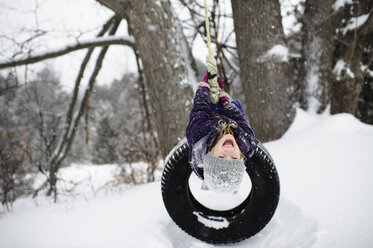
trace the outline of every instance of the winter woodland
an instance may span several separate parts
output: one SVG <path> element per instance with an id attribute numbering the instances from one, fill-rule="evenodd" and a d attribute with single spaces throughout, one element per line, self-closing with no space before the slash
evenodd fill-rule
<path id="1" fill-rule="evenodd" d="M 179 141 L 184 138 L 196 86 L 205 73 L 206 36 L 203 0 L 86 0 L 79 4 L 83 18 L 67 12 L 69 8 L 74 8 L 74 1 L 66 1 L 64 19 L 56 21 L 46 12 L 56 12 L 57 0 L 45 1 L 2 1 L 0 5 L 0 78 L 0 184 L 1 216 L 11 210 L 14 203 L 26 198 L 37 199 L 42 196 L 54 202 L 75 193 L 81 182 L 72 178 L 64 177 L 62 173 L 75 164 L 88 163 L 97 168 L 109 166 L 114 174 L 101 188 L 115 188 L 159 181 L 165 157 Z M 217 60 L 219 74 L 223 79 L 227 90 L 233 98 L 239 99 L 257 138 L 264 143 L 278 140 L 286 134 L 300 112 L 315 116 L 348 113 L 367 125 L 373 125 L 373 1 L 369 0 L 267 0 L 209 0 L 208 15 L 214 55 Z M 84 22 L 84 11 L 97 13 L 89 22 Z M 73 67 L 60 66 L 73 58 Z M 110 75 L 110 67 L 115 68 L 116 78 Z M 67 24 L 70 19 L 75 20 L 73 28 Z"/>

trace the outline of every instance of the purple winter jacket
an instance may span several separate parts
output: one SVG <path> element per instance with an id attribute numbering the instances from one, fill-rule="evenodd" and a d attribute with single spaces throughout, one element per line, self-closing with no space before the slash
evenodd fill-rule
<path id="1" fill-rule="evenodd" d="M 194 172 L 203 180 L 203 156 L 213 147 L 211 147 L 217 135 L 219 125 L 219 121 L 222 120 L 227 123 L 230 121 L 234 121 L 237 125 L 231 126 L 236 141 L 244 157 L 246 167 L 250 165 L 250 160 L 256 148 L 258 141 L 254 138 L 254 134 L 248 122 L 244 118 L 243 114 L 234 103 L 230 102 L 224 107 L 219 110 L 211 110 L 210 93 L 208 88 L 199 88 L 196 92 L 192 110 L 190 114 L 189 123 L 186 130 L 186 135 L 189 146 L 189 163 Z"/>

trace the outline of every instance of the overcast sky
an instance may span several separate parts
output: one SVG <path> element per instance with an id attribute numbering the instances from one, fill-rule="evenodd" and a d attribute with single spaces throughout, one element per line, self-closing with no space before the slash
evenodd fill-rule
<path id="1" fill-rule="evenodd" d="M 16 45 L 14 41 L 21 43 L 37 33 L 36 30 L 41 30 L 46 32 L 27 45 L 24 51 L 31 47 L 37 52 L 41 52 L 54 48 L 58 48 L 74 42 L 77 36 L 81 40 L 93 38 L 98 33 L 104 22 L 112 16 L 113 12 L 100 4 L 94 0 L 0 0 L 0 60 L 6 59 L 12 56 L 15 52 L 20 50 L 20 46 Z M 46 66 L 52 67 L 58 74 L 64 89 L 71 90 L 83 57 L 86 53 L 86 49 L 54 59 L 50 59 L 27 67 L 31 73 L 25 74 L 25 66 L 15 68 L 21 80 L 27 75 L 29 80 L 32 76 L 32 71 L 37 71 Z M 98 76 L 97 80 L 98 84 L 110 84 L 114 79 L 118 79 L 126 72 L 137 72 L 135 58 L 131 49 L 123 46 L 111 46 L 105 58 L 103 66 Z M 201 39 L 197 39 L 194 44 L 193 49 L 193 54 L 203 61 L 207 53 L 207 48 Z M 283 13 L 293 5 L 299 3 L 300 0 L 281 0 Z M 289 27 L 293 28 L 293 17 L 289 16 L 282 21 L 285 28 L 285 33 L 289 33 Z M 124 20 L 117 33 L 119 35 L 126 35 L 126 24 Z M 223 1 L 225 13 L 230 13 L 230 1 Z M 233 24 L 229 22 L 227 29 L 232 28 Z M 86 73 L 85 82 L 86 84 L 89 73 Z M 7 71 L 3 69 L 0 73 L 5 74 Z M 177 8 L 179 18 L 181 9 Z M 92 62 L 89 68 L 92 68 Z"/>
<path id="2" fill-rule="evenodd" d="M 18 42 L 24 41 L 36 33 L 36 30 L 42 30 L 48 32 L 35 40 L 37 42 L 31 42 L 30 46 L 38 52 L 45 51 L 52 48 L 58 48 L 73 42 L 79 36 L 81 40 L 88 39 L 94 37 L 102 27 L 103 23 L 113 15 L 113 12 L 98 3 L 94 0 L 0 0 L 0 59 L 3 60 L 13 55 L 15 50 L 19 50 L 19 46 L 15 45 L 13 41 L 8 39 L 7 37 L 14 39 Z M 103 67 L 98 77 L 98 82 L 102 84 L 111 83 L 113 79 L 119 79 L 126 71 L 131 72 L 136 71 L 136 66 L 132 49 L 121 46 L 111 46 L 106 56 Z M 74 52 L 59 58 L 53 59 L 38 63 L 29 67 L 32 71 L 36 71 L 46 66 L 46 64 L 54 69 L 59 75 L 64 88 L 68 90 L 73 87 L 76 75 L 83 57 L 87 49 Z M 124 35 L 127 28 L 124 21 L 117 34 Z M 23 79 L 24 75 L 24 67 L 20 67 L 16 69 Z M 32 73 L 28 73 L 28 77 L 32 77 Z"/>

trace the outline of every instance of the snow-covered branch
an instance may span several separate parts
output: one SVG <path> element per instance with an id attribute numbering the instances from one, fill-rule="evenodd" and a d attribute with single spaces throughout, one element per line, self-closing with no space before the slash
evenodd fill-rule
<path id="1" fill-rule="evenodd" d="M 356 17 L 352 17 L 348 22 L 347 26 L 341 29 L 344 35 L 349 31 L 360 28 L 368 19 L 370 15 L 370 13 L 369 13 Z"/>
<path id="2" fill-rule="evenodd" d="M 74 51 L 87 48 L 100 46 L 119 45 L 123 45 L 133 47 L 135 42 L 133 38 L 128 36 L 117 36 L 113 37 L 99 37 L 83 41 L 77 41 L 76 43 L 70 44 L 60 48 L 43 52 L 36 53 L 23 56 L 15 59 L 11 59 L 7 61 L 0 61 L 0 69 L 17 66 L 35 63 L 44 60 L 61 56 Z"/>

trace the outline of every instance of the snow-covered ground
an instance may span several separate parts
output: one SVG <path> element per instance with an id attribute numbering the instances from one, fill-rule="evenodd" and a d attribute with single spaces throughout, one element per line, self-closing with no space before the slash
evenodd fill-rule
<path id="1" fill-rule="evenodd" d="M 298 110 L 295 121 L 289 130 L 281 139 L 265 144 L 276 162 L 281 182 L 281 196 L 278 208 L 272 220 L 259 234 L 242 242 L 223 247 L 253 247 L 257 248 L 302 247 L 344 248 L 373 247 L 373 126 L 361 123 L 349 114 L 341 114 L 330 116 L 329 114 L 315 115 Z M 4 248 L 23 247 L 34 248 L 75 247 L 120 247 L 193 248 L 215 247 L 189 236 L 181 230 L 172 222 L 163 205 L 159 182 L 112 191 L 98 189 L 108 189 L 106 182 L 111 181 L 116 171 L 113 166 L 98 167 L 93 165 L 74 165 L 63 170 L 61 175 L 68 180 L 80 181 L 82 186 L 77 186 L 74 191 L 84 193 L 85 197 L 64 198 L 56 205 L 39 198 L 38 205 L 30 199 L 23 199 L 16 202 L 12 212 L 7 213 L 0 218 L 0 247 Z"/>

